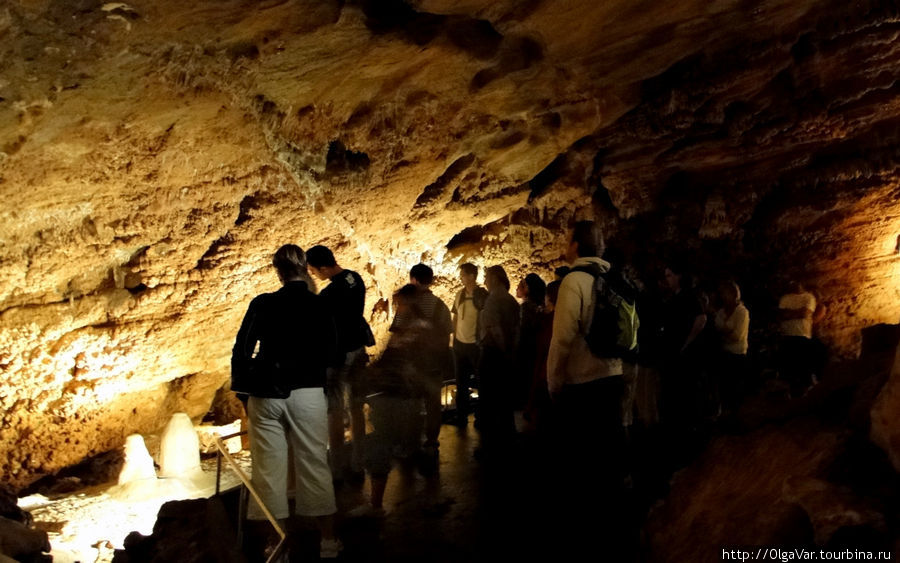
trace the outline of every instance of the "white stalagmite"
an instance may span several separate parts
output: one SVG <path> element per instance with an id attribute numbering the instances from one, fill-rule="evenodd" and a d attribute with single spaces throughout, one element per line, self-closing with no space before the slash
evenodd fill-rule
<path id="1" fill-rule="evenodd" d="M 165 478 L 183 476 L 200 470 L 200 447 L 198 435 L 189 416 L 185 413 L 174 413 L 163 433 L 161 440 L 159 460 L 160 470 L 160 476 Z"/>
<path id="2" fill-rule="evenodd" d="M 147 449 L 142 436 L 138 434 L 131 434 L 126 439 L 124 450 L 124 464 L 119 474 L 118 481 L 120 485 L 140 480 L 149 479 L 156 479 L 156 474 L 153 460 Z"/>

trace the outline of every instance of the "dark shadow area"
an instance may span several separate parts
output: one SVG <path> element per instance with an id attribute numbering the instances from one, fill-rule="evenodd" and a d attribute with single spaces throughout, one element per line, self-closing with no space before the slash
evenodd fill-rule
<path id="1" fill-rule="evenodd" d="M 503 37 L 489 21 L 460 15 L 444 15 L 418 11 L 403 0 L 363 0 L 361 4 L 362 10 L 366 17 L 365 24 L 370 31 L 375 34 L 395 33 L 400 35 L 403 39 L 417 45 L 423 46 L 442 36 L 446 37 L 453 46 L 477 59 L 485 60 L 494 57 L 500 49 Z"/>
<path id="2" fill-rule="evenodd" d="M 352 150 L 347 148 L 340 140 L 333 140 L 329 145 L 326 157 L 326 167 L 325 172 L 326 176 L 332 176 L 347 173 L 357 173 L 366 171 L 369 167 L 370 163 L 369 157 L 366 153 Z"/>
<path id="3" fill-rule="evenodd" d="M 445 247 L 449 250 L 454 250 L 465 245 L 471 245 L 480 243 L 482 241 L 485 231 L 484 227 L 480 225 L 475 225 L 464 229 L 452 237 Z"/>
<path id="4" fill-rule="evenodd" d="M 499 60 L 496 64 L 481 70 L 474 75 L 470 83 L 470 90 L 475 92 L 483 88 L 492 82 L 511 73 L 529 68 L 534 64 L 541 61 L 544 57 L 543 48 L 535 39 L 528 37 L 508 37 L 504 42 L 499 55 Z"/>
<path id="5" fill-rule="evenodd" d="M 529 192 L 529 202 L 542 194 L 557 180 L 564 174 L 567 160 L 565 153 L 559 155 L 533 178 L 528 182 Z"/>
<path id="6" fill-rule="evenodd" d="M 218 264 L 217 255 L 225 248 L 234 242 L 234 237 L 229 233 L 226 234 L 213 241 L 208 248 L 197 262 L 196 268 L 201 270 L 213 268 Z"/>
<path id="7" fill-rule="evenodd" d="M 467 154 L 454 161 L 433 183 L 426 186 L 415 202 L 416 207 L 422 206 L 440 197 L 451 183 L 459 177 L 459 175 L 473 164 L 476 157 L 472 154 Z"/>

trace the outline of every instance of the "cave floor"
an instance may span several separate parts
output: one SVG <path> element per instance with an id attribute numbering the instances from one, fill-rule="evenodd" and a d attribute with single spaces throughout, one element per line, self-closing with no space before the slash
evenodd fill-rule
<path id="1" fill-rule="evenodd" d="M 370 482 L 341 485 L 337 490 L 338 507 L 337 532 L 344 546 L 340 561 L 432 561 L 437 562 L 557 559 L 563 554 L 583 554 L 593 560 L 625 561 L 638 560 L 639 527 L 652 496 L 648 487 L 630 490 L 625 513 L 619 514 L 626 525 L 620 528 L 621 544 L 614 557 L 603 539 L 598 509 L 595 514 L 578 512 L 578 498 L 560 514 L 559 499 L 552 499 L 547 493 L 556 487 L 548 482 L 546 467 L 540 459 L 544 455 L 535 438 L 520 433 L 516 446 L 500 459 L 481 461 L 474 458 L 480 437 L 470 418 L 468 428 L 444 425 L 441 431 L 439 468 L 433 472 L 423 471 L 414 464 L 396 464 L 389 477 L 385 498 L 386 517 L 382 518 L 345 516 L 348 510 L 363 503 L 368 497 Z M 291 561 L 308 561 L 317 559 L 317 534 L 311 522 L 291 522 L 292 540 Z M 583 524 L 582 532 L 573 537 L 570 524 L 574 519 Z"/>

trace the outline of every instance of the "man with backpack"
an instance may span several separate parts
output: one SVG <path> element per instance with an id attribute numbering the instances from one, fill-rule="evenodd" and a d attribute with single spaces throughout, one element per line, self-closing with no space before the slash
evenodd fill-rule
<path id="1" fill-rule="evenodd" d="M 603 237 L 598 225 L 593 222 L 581 221 L 576 224 L 565 256 L 572 261 L 572 270 L 563 278 L 559 291 L 554 319 L 553 332 L 548 360 L 548 386 L 551 396 L 556 400 L 584 404 L 594 410 L 601 405 L 614 405 L 610 412 L 614 418 L 618 412 L 618 400 L 621 390 L 622 357 L 598 357 L 591 349 L 588 340 L 592 323 L 596 305 L 595 292 L 596 280 L 610 270 L 610 264 L 599 257 L 604 249 Z M 616 339 L 614 334 L 601 335 L 597 338 Z"/>
<path id="2" fill-rule="evenodd" d="M 562 280 L 557 300 L 547 367 L 548 388 L 553 401 L 558 468 L 560 473 L 556 477 L 562 488 L 565 513 L 577 514 L 587 510 L 601 520 L 599 529 L 611 532 L 616 521 L 620 498 L 622 450 L 620 413 L 623 390 L 623 354 L 636 346 L 636 327 L 627 325 L 629 317 L 635 325 L 634 302 L 629 303 L 616 292 L 614 280 L 608 278 L 610 264 L 599 257 L 604 253 L 604 239 L 599 225 L 591 221 L 576 222 L 565 257 L 572 262 L 572 267 Z M 575 534 L 573 541 L 583 540 L 585 536 L 577 529 L 583 525 L 585 534 L 595 524 L 577 516 L 568 531 Z"/>
<path id="3" fill-rule="evenodd" d="M 453 302 L 452 312 L 454 329 L 453 348 L 456 366 L 457 393 L 456 397 L 457 425 L 461 427 L 467 426 L 470 409 L 470 390 L 473 376 L 475 376 L 479 358 L 478 333 L 480 312 L 483 308 L 488 295 L 487 290 L 477 284 L 478 267 L 470 263 L 465 263 L 460 266 L 460 280 L 463 285 Z"/>

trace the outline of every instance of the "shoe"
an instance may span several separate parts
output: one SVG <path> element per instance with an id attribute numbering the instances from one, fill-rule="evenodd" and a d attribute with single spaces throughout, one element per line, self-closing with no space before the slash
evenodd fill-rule
<path id="1" fill-rule="evenodd" d="M 333 539 L 327 540 L 323 539 L 320 544 L 320 559 L 333 559 L 338 557 L 343 548 L 342 543 L 337 539 Z"/>
<path id="2" fill-rule="evenodd" d="M 373 518 L 378 519 L 386 517 L 386 510 L 382 507 L 377 508 L 370 504 L 366 503 L 349 510 L 346 514 L 348 518 Z"/>

